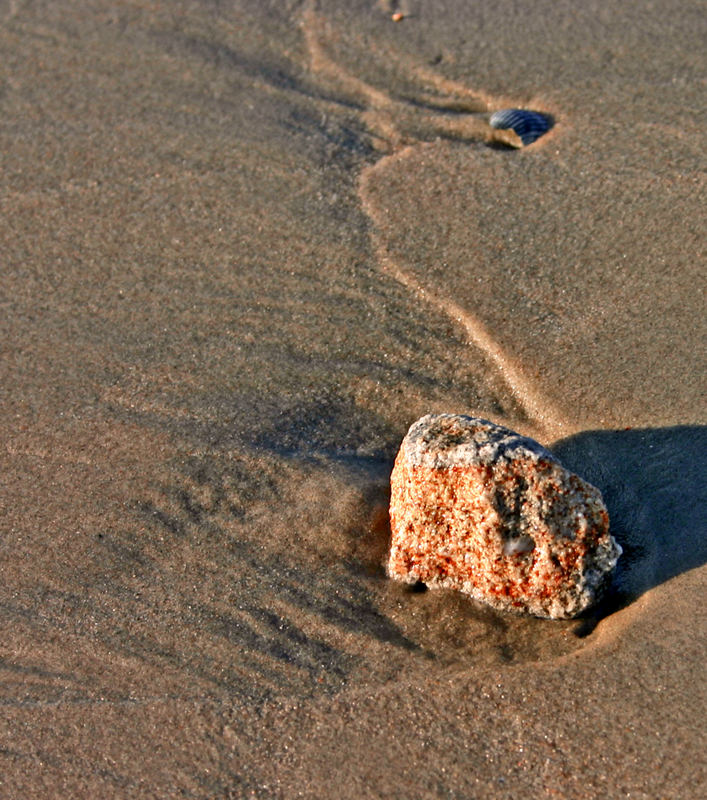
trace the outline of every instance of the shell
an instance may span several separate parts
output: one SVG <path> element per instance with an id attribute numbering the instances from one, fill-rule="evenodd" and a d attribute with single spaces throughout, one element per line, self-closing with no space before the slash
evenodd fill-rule
<path id="1" fill-rule="evenodd" d="M 553 119 L 549 115 L 529 110 L 515 108 L 501 110 L 492 114 L 489 121 L 492 128 L 499 129 L 512 129 L 520 138 L 524 146 L 531 144 L 553 127 Z"/>

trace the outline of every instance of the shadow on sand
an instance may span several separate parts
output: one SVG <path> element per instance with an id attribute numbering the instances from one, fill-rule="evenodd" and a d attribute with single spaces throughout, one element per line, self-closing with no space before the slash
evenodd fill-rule
<path id="1" fill-rule="evenodd" d="M 707 492 L 705 488 L 705 454 L 707 450 L 707 426 L 677 426 L 668 428 L 613 431 L 587 431 L 556 442 L 551 449 L 565 466 L 599 488 L 609 511 L 612 533 L 623 549 L 612 588 L 604 602 L 585 618 L 577 634 L 589 635 L 601 618 L 629 604 L 644 592 L 683 572 L 702 565 L 707 561 Z"/>

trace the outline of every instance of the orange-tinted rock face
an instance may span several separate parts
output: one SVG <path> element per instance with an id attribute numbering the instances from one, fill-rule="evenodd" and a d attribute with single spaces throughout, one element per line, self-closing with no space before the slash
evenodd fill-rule
<path id="1" fill-rule="evenodd" d="M 413 425 L 403 441 L 391 478 L 391 545 L 388 566 L 388 576 L 401 581 L 454 588 L 498 608 L 522 610 L 542 617 L 559 618 L 576 616 L 596 601 L 622 550 L 608 532 L 608 515 L 598 490 L 562 467 L 549 452 L 536 442 L 486 420 L 458 415 L 428 415 Z"/>

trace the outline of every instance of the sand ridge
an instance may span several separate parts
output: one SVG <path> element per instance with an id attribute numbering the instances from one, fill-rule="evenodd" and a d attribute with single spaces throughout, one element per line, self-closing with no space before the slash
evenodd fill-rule
<path id="1" fill-rule="evenodd" d="M 380 268 L 455 324 L 461 326 L 471 345 L 477 347 L 498 372 L 527 414 L 532 433 L 547 439 L 572 432 L 574 427 L 543 393 L 518 362 L 505 351 L 479 318 L 433 288 L 423 286 L 393 258 L 387 250 L 381 224 L 386 218 L 386 211 L 370 187 L 377 182 L 385 182 L 390 159 L 414 171 L 430 139 L 450 135 L 468 142 L 486 142 L 498 140 L 498 135 L 488 124 L 488 112 L 515 104 L 510 98 L 492 96 L 447 79 L 431 70 L 395 54 L 400 60 L 398 68 L 414 76 L 429 91 L 434 89 L 435 95 L 420 91 L 421 103 L 433 101 L 439 111 L 453 110 L 459 114 L 452 123 L 446 114 L 427 111 L 424 116 L 425 139 L 410 141 L 411 135 L 401 125 L 414 108 L 410 103 L 372 86 L 336 62 L 331 43 L 337 38 L 317 10 L 317 3 L 312 0 L 305 7 L 302 23 L 313 72 L 329 82 L 334 82 L 366 104 L 360 115 L 376 141 L 382 141 L 390 151 L 360 171 L 359 194 L 363 208 L 373 222 L 372 236 Z M 382 58 L 391 58 L 387 52 Z"/>

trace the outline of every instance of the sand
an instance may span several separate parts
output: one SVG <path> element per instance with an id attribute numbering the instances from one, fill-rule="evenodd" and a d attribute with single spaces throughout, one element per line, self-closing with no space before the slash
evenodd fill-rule
<path id="1" fill-rule="evenodd" d="M 704 12 L 699 3 L 662 0 L 639 9 L 623 2 L 350 2 L 30 2 L 0 1 L 0 459 L 0 797 L 563 797 L 698 798 L 704 793 L 705 389 L 704 258 Z M 395 453 L 409 425 L 423 413 L 468 413 L 496 420 L 542 441 L 572 470 L 602 490 L 623 555 L 608 603 L 579 621 L 548 621 L 499 614 L 453 592 L 409 592 L 385 579 L 388 483 Z M 530 148 L 515 151 L 490 140 L 489 111 L 522 104 L 554 115 L 555 128 Z"/>

